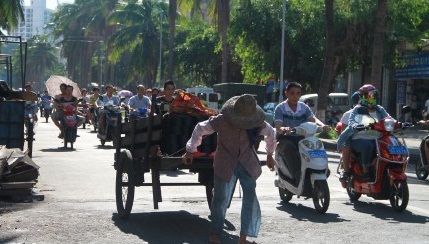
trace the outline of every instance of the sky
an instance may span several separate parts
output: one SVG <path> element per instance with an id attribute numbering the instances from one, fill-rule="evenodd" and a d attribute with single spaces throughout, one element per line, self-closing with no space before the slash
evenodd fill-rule
<path id="1" fill-rule="evenodd" d="M 57 0 L 47 0 L 46 1 L 47 8 L 54 10 L 56 9 L 57 5 Z M 75 1 L 73 0 L 58 0 L 61 3 L 72 3 Z M 24 5 L 26 6 L 30 6 L 31 2 L 31 0 L 24 0 Z M 38 0 L 32 0 L 35 1 L 40 1 Z"/>

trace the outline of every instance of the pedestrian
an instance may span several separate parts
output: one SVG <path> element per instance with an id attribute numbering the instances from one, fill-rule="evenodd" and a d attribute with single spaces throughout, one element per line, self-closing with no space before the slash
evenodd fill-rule
<path id="1" fill-rule="evenodd" d="M 425 101 L 424 110 L 422 111 L 422 115 L 424 116 L 422 116 L 424 120 L 429 120 L 429 98 Z"/>
<path id="2" fill-rule="evenodd" d="M 411 98 L 411 117 L 412 123 L 415 123 L 420 120 L 419 111 L 420 111 L 419 106 L 420 101 L 419 100 L 416 94 L 413 94 Z"/>
<path id="3" fill-rule="evenodd" d="M 265 135 L 267 158 L 267 165 L 273 172 L 275 163 L 273 156 L 276 144 L 275 131 L 273 127 L 264 121 L 265 117 L 264 111 L 258 106 L 255 99 L 250 94 L 245 94 L 240 96 L 235 96 L 226 101 L 221 110 L 220 114 L 197 124 L 189 140 L 186 145 L 187 152 L 182 156 L 186 163 L 192 163 L 193 153 L 197 153 L 197 148 L 201 143 L 203 136 L 217 132 L 217 148 L 213 163 L 214 175 L 214 188 L 213 199 L 211 205 L 212 227 L 212 232 L 209 237 L 209 243 L 221 243 L 222 229 L 225 221 L 226 209 L 230 200 L 232 191 L 238 178 L 243 191 L 241 215 L 241 227 L 239 243 L 248 243 L 247 237 L 257 237 L 260 228 L 261 220 L 261 213 L 259 203 L 256 194 L 256 181 L 262 172 L 261 168 L 254 145 L 258 135 Z"/>
<path id="4" fill-rule="evenodd" d="M 266 98 L 265 96 L 266 103 L 268 103 L 272 101 L 272 97 L 274 92 L 275 82 L 275 80 L 273 76 L 270 76 L 267 81 L 265 85 L 266 89 L 265 94 Z"/>

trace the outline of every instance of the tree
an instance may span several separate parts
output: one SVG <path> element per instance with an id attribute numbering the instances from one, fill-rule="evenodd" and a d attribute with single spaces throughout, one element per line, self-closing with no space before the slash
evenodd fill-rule
<path id="1" fill-rule="evenodd" d="M 158 55 L 160 38 L 159 31 L 164 29 L 159 21 L 158 15 L 155 15 L 156 11 L 166 12 L 168 6 L 161 2 L 144 1 L 141 3 L 129 3 L 123 6 L 109 16 L 109 24 L 113 25 L 120 23 L 115 33 L 110 37 L 108 42 L 111 47 L 111 52 L 109 56 L 109 60 L 115 63 L 119 62 L 122 57 L 127 57 L 128 79 L 143 79 L 147 86 L 151 87 L 155 84 L 157 68 L 159 59 Z"/>
<path id="2" fill-rule="evenodd" d="M 2 1 L 0 4 L 0 35 L 4 35 L 4 33 L 2 33 L 1 29 L 4 29 L 8 31 L 12 29 L 13 28 L 18 26 L 19 19 L 24 20 L 23 4 L 23 0 L 18 0 L 20 1 Z"/>
<path id="3" fill-rule="evenodd" d="M 378 0 L 376 16 L 375 17 L 375 25 L 373 46 L 372 55 L 372 59 L 371 66 L 372 64 L 371 75 L 371 82 L 376 88 L 381 89 L 382 85 L 382 79 L 383 59 L 385 30 L 386 26 L 387 4 L 387 0 Z"/>
<path id="4" fill-rule="evenodd" d="M 168 21 L 169 19 L 169 28 L 168 49 L 168 54 L 167 75 L 167 79 L 173 79 L 174 65 L 174 57 L 175 37 L 176 26 L 177 10 L 177 0 L 169 0 Z"/>
<path id="5" fill-rule="evenodd" d="M 319 99 L 319 104 L 318 113 L 320 121 L 325 121 L 325 112 L 327 107 L 327 103 L 328 99 L 329 89 L 334 78 L 334 63 L 335 41 L 335 37 L 334 14 L 334 0 L 325 0 L 325 5 L 326 39 L 326 47 L 324 65 L 322 76 L 320 84 L 320 88 L 318 93 Z"/>
<path id="6" fill-rule="evenodd" d="M 34 36 L 28 43 L 27 64 L 26 73 L 27 71 L 26 80 L 37 82 L 37 83 L 46 81 L 50 74 L 49 75 L 47 71 L 54 68 L 59 62 L 57 55 L 57 48 L 47 41 L 47 37 L 39 36 Z"/>
<path id="7" fill-rule="evenodd" d="M 217 18 L 217 23 L 221 41 L 222 49 L 222 64 L 221 83 L 225 83 L 227 82 L 228 72 L 229 52 L 229 48 L 227 34 L 228 28 L 230 21 L 230 16 L 229 18 L 230 10 L 230 1 L 228 0 L 216 0 Z"/>

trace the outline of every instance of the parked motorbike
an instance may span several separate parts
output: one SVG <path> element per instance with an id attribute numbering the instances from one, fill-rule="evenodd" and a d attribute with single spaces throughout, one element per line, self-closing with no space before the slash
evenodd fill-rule
<path id="1" fill-rule="evenodd" d="M 357 111 L 362 117 L 361 124 L 356 127 L 357 132 L 365 130 L 373 130 L 377 132 L 375 152 L 376 156 L 372 171 L 374 172 L 375 178 L 369 181 L 362 179 L 363 170 L 361 164 L 358 159 L 359 157 L 356 152 L 352 152 L 352 155 L 350 159 L 351 173 L 344 178 L 346 179 L 340 179 L 341 184 L 347 191 L 349 198 L 353 201 L 357 200 L 364 194 L 377 200 L 382 200 L 389 199 L 394 210 L 400 212 L 406 209 L 409 199 L 409 191 L 407 181 L 407 177 L 405 173 L 409 158 L 409 153 L 405 141 L 402 137 L 401 140 L 393 134 L 394 129 L 413 127 L 412 123 L 404 122 L 405 123 L 398 122 L 391 118 L 385 118 L 378 121 L 370 116 L 367 108 L 362 107 Z"/>
<path id="2" fill-rule="evenodd" d="M 115 129 L 118 122 L 118 120 L 122 120 L 121 111 L 120 107 L 108 104 L 101 108 L 102 109 L 103 109 L 105 114 L 104 118 L 105 122 L 105 126 L 104 131 L 102 131 L 98 130 L 97 137 L 100 139 L 101 145 L 105 145 L 106 142 L 108 142 L 112 141 L 114 146 L 115 144 Z M 99 126 L 100 129 L 100 123 L 98 126 Z M 101 121 L 98 122 L 101 123 Z"/>
<path id="3" fill-rule="evenodd" d="M 70 143 L 70 148 L 73 149 L 73 145 L 76 140 L 77 134 L 78 118 L 76 114 L 76 108 L 73 106 L 69 105 L 63 108 L 63 114 L 61 117 L 61 125 L 63 133 L 64 139 L 63 137 L 64 148 L 67 148 L 67 144 Z"/>
<path id="4" fill-rule="evenodd" d="M 291 200 L 293 195 L 302 196 L 306 198 L 312 198 L 316 211 L 320 213 L 325 213 L 329 207 L 330 199 L 330 193 L 327 181 L 329 174 L 327 154 L 322 143 L 314 134 L 322 130 L 315 123 L 309 122 L 305 122 L 292 130 L 291 134 L 296 136 L 286 135 L 280 135 L 278 138 L 278 143 L 275 155 L 276 163 L 276 172 L 279 178 L 275 180 L 275 186 L 279 188 L 279 194 L 282 201 L 287 202 Z M 293 140 L 298 140 L 297 146 L 298 152 L 292 152 L 287 150 L 286 143 L 294 143 Z"/>

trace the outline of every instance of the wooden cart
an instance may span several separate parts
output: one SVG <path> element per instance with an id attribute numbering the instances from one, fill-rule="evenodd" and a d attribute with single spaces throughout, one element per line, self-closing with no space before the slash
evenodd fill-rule
<path id="1" fill-rule="evenodd" d="M 132 209 L 134 198 L 135 187 L 144 186 L 152 186 L 154 209 L 158 209 L 158 203 L 162 201 L 161 186 L 188 186 L 201 185 L 205 186 L 207 199 L 209 206 L 211 202 L 213 194 L 213 157 L 194 158 L 192 165 L 183 165 L 181 156 L 163 156 L 161 145 L 165 145 L 167 139 L 165 134 L 166 127 L 172 127 L 177 119 L 173 119 L 170 121 L 165 121 L 165 116 L 151 114 L 148 118 L 133 120 L 124 123 L 118 122 L 116 134 L 116 138 L 119 138 L 116 144 L 115 160 L 114 167 L 116 171 L 116 201 L 118 214 L 122 218 L 127 218 Z M 160 183 L 160 171 L 169 169 L 188 169 L 192 172 L 198 173 L 198 182 L 194 182 Z M 188 132 L 180 136 L 182 143 L 189 139 L 189 133 L 197 123 L 185 125 L 176 125 L 182 128 L 179 130 Z M 145 182 L 145 173 L 151 174 L 151 183 Z"/>

